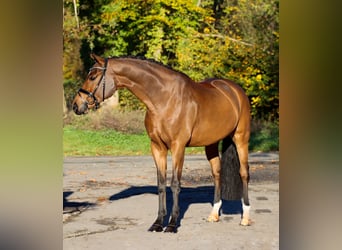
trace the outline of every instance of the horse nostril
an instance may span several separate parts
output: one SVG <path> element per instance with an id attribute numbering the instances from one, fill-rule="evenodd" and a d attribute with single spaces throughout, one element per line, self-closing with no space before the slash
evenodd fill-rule
<path id="1" fill-rule="evenodd" d="M 73 106 L 73 110 L 77 115 L 78 111 L 78 107 L 76 103 L 74 103 Z"/>

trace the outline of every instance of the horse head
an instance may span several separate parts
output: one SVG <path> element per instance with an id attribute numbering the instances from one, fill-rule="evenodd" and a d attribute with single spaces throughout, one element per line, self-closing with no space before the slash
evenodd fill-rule
<path id="1" fill-rule="evenodd" d="M 111 75 L 107 70 L 108 66 L 108 58 L 103 58 L 94 54 L 91 54 L 91 58 L 95 60 L 95 64 L 93 66 L 89 71 L 85 81 L 82 86 L 78 91 L 73 101 L 73 109 L 76 114 L 79 115 L 87 113 L 89 109 L 95 108 L 95 109 L 99 108 L 100 103 L 104 101 L 107 98 L 114 94 L 116 87 L 114 79 Z"/>

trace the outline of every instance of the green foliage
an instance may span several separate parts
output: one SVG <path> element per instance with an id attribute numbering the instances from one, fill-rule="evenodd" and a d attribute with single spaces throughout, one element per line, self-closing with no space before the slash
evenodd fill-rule
<path id="1" fill-rule="evenodd" d="M 231 58 L 237 63 L 231 63 L 228 71 L 225 77 L 233 79 L 240 83 L 244 88 L 251 101 L 252 113 L 254 117 L 274 120 L 278 120 L 279 83 L 279 0 L 241 0 L 234 3 L 229 1 L 224 8 L 219 22 L 217 25 L 222 33 L 238 41 L 243 40 L 245 43 L 235 43 L 233 48 L 231 45 L 229 48 Z"/>
<path id="2" fill-rule="evenodd" d="M 120 55 L 124 54 L 145 56 L 149 58 L 152 58 L 167 64 L 174 58 L 175 50 L 180 39 L 190 35 L 199 28 L 200 24 L 198 21 L 205 13 L 204 9 L 200 8 L 186 0 L 138 0 L 132 1 L 122 0 L 114 1 L 107 5 L 103 6 L 101 17 L 102 21 L 97 32 L 103 34 L 99 43 L 105 42 L 106 47 L 111 48 L 106 51 L 107 55 Z"/>
<path id="3" fill-rule="evenodd" d="M 264 152 L 275 151 L 279 151 L 279 124 L 276 122 L 268 122 L 262 121 L 258 120 L 260 121 L 253 121 L 252 124 L 252 128 L 251 135 L 249 143 L 249 150 L 252 151 L 260 151 Z"/>
<path id="4" fill-rule="evenodd" d="M 266 120 L 278 120 L 279 84 L 279 56 L 279 0 L 238 0 L 234 1 L 222 0 L 204 0 L 200 1 L 168 0 L 79 0 L 79 11 L 80 27 L 76 29 L 72 1 L 65 0 L 64 23 L 64 75 L 67 99 L 82 79 L 83 65 L 86 70 L 91 63 L 88 58 L 91 50 L 105 56 L 115 56 L 128 55 L 143 56 L 157 60 L 187 74 L 193 79 L 198 81 L 211 77 L 229 78 L 240 84 L 245 90 L 250 99 L 253 117 Z M 143 109 L 143 105 L 127 91 L 120 91 L 120 105 L 126 109 Z"/>
<path id="5" fill-rule="evenodd" d="M 146 108 L 144 104 L 138 99 L 129 91 L 126 89 L 120 89 L 119 92 L 119 100 L 120 108 L 123 110 L 129 111 L 136 110 L 145 110 Z"/>

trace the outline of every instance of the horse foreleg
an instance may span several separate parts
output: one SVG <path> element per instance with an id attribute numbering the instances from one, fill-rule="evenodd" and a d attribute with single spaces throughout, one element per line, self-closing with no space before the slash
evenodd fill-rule
<path id="1" fill-rule="evenodd" d="M 214 179 L 214 188 L 215 186 L 214 196 L 213 207 L 211 212 L 207 220 L 210 222 L 215 222 L 219 221 L 219 211 L 221 207 L 222 202 L 221 200 L 220 189 L 221 191 L 220 182 L 220 175 L 221 167 L 219 155 L 218 150 L 218 143 L 216 143 L 205 147 L 205 150 L 207 158 L 211 166 L 213 179 Z"/>
<path id="2" fill-rule="evenodd" d="M 173 165 L 172 172 L 171 187 L 173 198 L 173 205 L 172 209 L 171 218 L 167 227 L 164 232 L 171 232 L 176 233 L 177 231 L 177 225 L 179 214 L 179 195 L 181 188 L 181 183 L 180 183 L 182 171 L 184 160 L 185 146 L 181 145 L 178 143 L 174 143 L 171 147 L 172 157 L 172 161 Z"/>
<path id="3" fill-rule="evenodd" d="M 151 149 L 157 170 L 157 177 L 158 191 L 159 201 L 158 216 L 156 220 L 149 229 L 148 231 L 155 232 L 159 232 L 163 231 L 163 224 L 164 218 L 167 212 L 166 207 L 166 181 L 167 159 L 167 150 L 164 145 L 159 145 L 153 142 L 151 142 Z"/>

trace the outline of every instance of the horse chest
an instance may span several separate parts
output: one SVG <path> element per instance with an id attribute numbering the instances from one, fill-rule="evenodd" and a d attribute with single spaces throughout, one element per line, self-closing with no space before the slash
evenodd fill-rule
<path id="1" fill-rule="evenodd" d="M 145 120 L 145 126 L 148 134 L 152 141 L 159 141 L 169 146 L 171 145 L 173 141 L 184 141 L 184 144 L 188 142 L 191 136 L 191 130 L 190 126 L 186 125 L 185 120 L 179 118 L 170 116 L 162 119 L 160 117 L 153 115 L 147 113 Z"/>

